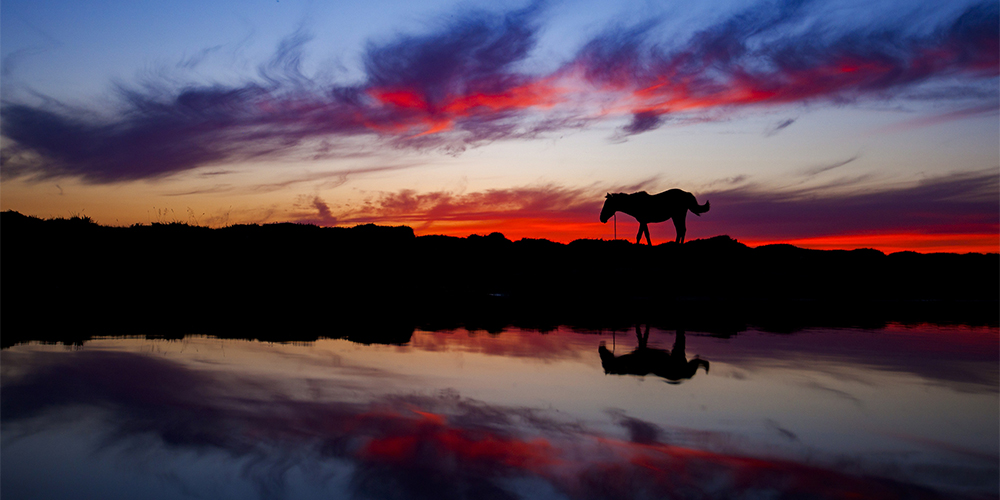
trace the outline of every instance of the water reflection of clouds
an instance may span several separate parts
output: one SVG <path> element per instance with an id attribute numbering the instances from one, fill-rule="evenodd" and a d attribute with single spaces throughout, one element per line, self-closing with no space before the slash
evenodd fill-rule
<path id="1" fill-rule="evenodd" d="M 1000 339 L 996 328 L 938 327 L 929 324 L 911 328 L 895 327 L 878 331 L 854 329 L 813 329 L 791 334 L 774 334 L 762 332 L 742 332 L 743 341 L 723 344 L 708 344 L 703 348 L 712 359 L 749 369 L 780 365 L 791 366 L 810 371 L 825 372 L 842 380 L 852 380 L 864 384 L 871 384 L 858 368 L 915 374 L 928 382 L 958 391 L 996 393 L 1000 384 L 1000 374 L 996 369 L 996 353 L 1000 348 Z"/>
<path id="2" fill-rule="evenodd" d="M 310 486 L 334 495 L 370 498 L 510 498 L 520 495 L 580 498 L 620 498 L 684 496 L 727 497 L 746 495 L 820 495 L 833 499 L 862 494 L 869 498 L 895 498 L 901 493 L 924 493 L 918 488 L 882 480 L 871 480 L 787 461 L 746 457 L 736 453 L 692 447 L 685 443 L 705 442 L 705 432 L 663 427 L 614 409 L 610 414 L 619 431 L 605 433 L 555 410 L 491 404 L 467 398 L 455 391 L 392 394 L 390 389 L 355 402 L 298 398 L 287 393 L 285 383 L 259 374 L 226 374 L 146 354 L 85 350 L 72 353 L 38 352 L 17 359 L 33 367 L 3 380 L 2 404 L 5 440 L 53 413 L 103 414 L 94 426 L 103 436 L 103 453 L 143 454 L 181 497 L 191 488 L 192 469 L 188 462 L 206 454 L 240 470 L 240 481 L 262 497 L 276 497 Z M 17 478 L 4 477 L 5 493 L 16 492 Z M 164 452 L 149 453 L 151 436 Z M 324 382 L 338 384 L 336 376 Z M 135 492 L 119 492 L 123 498 Z"/>
<path id="3" fill-rule="evenodd" d="M 717 339 L 689 331 L 689 352 L 748 371 L 775 366 L 795 367 L 807 371 L 822 372 L 841 380 L 849 380 L 868 385 L 875 383 L 853 367 L 875 368 L 883 371 L 912 373 L 931 383 L 959 391 L 996 393 L 1000 388 L 1000 375 L 997 371 L 995 354 L 1000 348 L 1000 338 L 996 328 L 955 326 L 945 327 L 924 324 L 914 326 L 892 325 L 879 331 L 856 329 L 811 329 L 792 334 L 776 334 L 752 330 L 740 333 L 738 339 Z M 421 350 L 474 352 L 498 356 L 533 358 L 552 361 L 591 357 L 592 342 L 581 342 L 572 330 L 563 327 L 550 334 L 512 329 L 496 335 L 460 330 L 453 331 L 415 332 L 408 347 Z M 652 329 L 650 344 L 670 348 L 676 332 Z M 621 331 L 615 336 L 622 349 L 633 348 L 634 337 L 630 331 Z M 604 330 L 598 337 L 606 341 L 611 333 Z M 741 377 L 747 374 L 733 371 L 728 376 Z"/>
<path id="4" fill-rule="evenodd" d="M 590 354 L 591 342 L 581 342 L 576 335 L 566 335 L 569 331 L 563 328 L 550 332 L 527 331 L 511 328 L 497 334 L 490 334 L 479 331 L 458 330 L 448 331 L 419 331 L 412 337 L 409 347 L 416 349 L 431 351 L 454 351 L 473 352 L 499 356 L 526 358 L 536 358 L 542 360 L 577 359 Z"/>
<path id="5" fill-rule="evenodd" d="M 810 380 L 802 384 L 807 388 L 821 391 L 835 396 L 851 402 L 859 407 L 863 408 L 864 404 L 861 400 L 848 392 L 827 386 L 815 380 Z"/>
<path id="6" fill-rule="evenodd" d="M 712 372 L 677 386 L 642 382 L 643 378 L 604 376 L 596 345 L 610 335 L 505 330 L 498 335 L 417 331 L 408 346 L 361 346 L 337 339 L 298 346 L 194 338 L 181 341 L 94 341 L 75 351 L 45 345 L 3 350 L 2 413 L 5 469 L 12 458 L 10 442 L 26 442 L 65 426 L 65 415 L 102 415 L 83 434 L 102 434 L 101 454 L 115 453 L 128 463 L 132 454 L 162 446 L 149 462 L 164 465 L 173 483 L 197 490 L 192 456 L 209 456 L 237 482 L 265 497 L 305 488 L 343 496 L 420 498 L 440 488 L 441 498 L 482 495 L 504 498 L 530 491 L 533 497 L 631 497 L 635 487 L 659 496 L 692 494 L 719 497 L 760 494 L 816 494 L 813 478 L 864 485 L 865 480 L 841 474 L 845 470 L 910 480 L 935 476 L 946 489 L 968 484 L 976 492 L 996 483 L 996 448 L 968 441 L 990 417 L 979 410 L 984 400 L 996 406 L 995 389 L 973 381 L 957 385 L 976 390 L 960 395 L 945 382 L 928 384 L 909 375 L 908 352 L 917 351 L 916 364 L 949 364 L 967 372 L 989 357 L 978 349 L 995 341 L 995 330 L 959 330 L 959 339 L 934 353 L 930 334 L 914 339 L 885 333 L 895 355 L 863 352 L 881 332 L 847 330 L 784 335 L 750 332 L 726 340 L 688 333 L 688 351 L 712 359 Z M 654 330 L 649 343 L 669 347 L 677 334 Z M 619 353 L 634 348 L 635 334 L 617 335 Z M 903 369 L 869 362 L 868 358 L 900 358 Z M 5 496 L 19 482 L 6 472 L 3 483 Z M 793 463 L 804 459 L 813 465 L 834 464 L 839 472 Z M 746 482 L 740 478 L 757 473 L 770 478 Z M 955 421 L 962 429 L 941 429 L 941 423 Z M 699 477 L 675 476 L 681 468 Z M 914 488 L 885 481 L 904 492 Z M 942 368 L 930 366 L 922 373 L 936 373 Z"/>

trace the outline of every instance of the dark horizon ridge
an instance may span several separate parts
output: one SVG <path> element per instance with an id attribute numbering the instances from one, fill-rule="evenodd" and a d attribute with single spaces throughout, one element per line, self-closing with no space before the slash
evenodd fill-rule
<path id="1" fill-rule="evenodd" d="M 373 342 L 405 343 L 414 329 L 472 328 L 496 332 L 509 325 L 547 330 L 563 325 L 594 329 L 625 327 L 638 322 L 730 335 L 752 326 L 786 333 L 811 326 L 874 327 L 891 322 L 928 322 L 996 326 L 1000 320 L 1000 255 L 898 252 L 886 255 L 876 250 L 812 250 L 786 245 L 746 246 L 727 236 L 650 246 L 619 240 L 577 240 L 566 244 L 540 239 L 509 240 L 500 233 L 462 238 L 432 235 L 416 237 L 411 227 L 362 225 L 344 229 L 288 223 L 232 226 L 216 229 L 179 223 L 108 227 L 83 218 L 44 220 L 9 211 L 0 214 L 2 237 L 2 347 L 29 340 L 69 342 L 100 335 L 181 336 L 192 334 L 285 341 L 337 336 Z"/>
<path id="2" fill-rule="evenodd" d="M 64 224 L 79 224 L 115 230 L 145 228 L 166 226 L 175 228 L 182 227 L 200 231 L 221 231 L 239 228 L 278 226 L 293 226 L 313 228 L 320 230 L 353 230 L 359 228 L 371 228 L 409 231 L 412 238 L 453 238 L 458 239 L 499 237 L 511 242 L 518 242 L 523 240 L 547 242 L 558 245 L 570 245 L 578 242 L 593 241 L 633 243 L 627 237 L 610 240 L 599 238 L 581 238 L 564 243 L 543 238 L 521 238 L 513 241 L 500 232 L 492 232 L 487 235 L 475 233 L 465 237 L 435 234 L 416 235 L 411 226 L 405 225 L 381 225 L 373 223 L 359 223 L 352 226 L 319 226 L 313 223 L 287 222 L 252 223 L 236 224 L 216 228 L 180 221 L 137 223 L 127 226 L 113 226 L 95 222 L 88 216 L 72 216 L 68 218 L 44 218 L 22 214 L 15 210 L 7 210 L 0 213 L 6 218 L 21 218 L 43 222 L 52 222 Z M 814 252 L 863 251 L 872 251 L 888 255 L 903 253 L 912 253 L 924 255 L 937 254 L 964 255 L 968 254 L 985 255 L 1000 255 L 998 252 L 967 252 L 963 253 L 951 252 L 919 252 L 912 250 L 886 253 L 870 247 L 860 247 L 852 249 L 812 249 L 801 247 L 788 243 L 772 243 L 755 246 L 750 246 L 726 234 L 692 240 L 688 242 L 712 240 L 719 238 L 731 240 L 749 249 L 785 246 L 804 251 Z M 656 247 L 677 244 L 672 241 L 664 241 L 651 246 Z"/>

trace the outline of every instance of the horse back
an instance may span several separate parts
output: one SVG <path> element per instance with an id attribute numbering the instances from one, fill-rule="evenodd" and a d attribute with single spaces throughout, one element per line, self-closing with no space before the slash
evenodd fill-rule
<path id="1" fill-rule="evenodd" d="M 694 197 L 691 193 L 678 189 L 671 189 L 654 195 L 649 195 L 643 201 L 648 215 L 652 220 L 649 222 L 662 222 L 672 217 L 680 215 L 696 202 Z"/>
<path id="2" fill-rule="evenodd" d="M 654 195 L 657 198 L 661 200 L 661 202 L 676 204 L 681 205 L 685 205 L 695 197 L 689 192 L 679 189 L 674 188 Z"/>

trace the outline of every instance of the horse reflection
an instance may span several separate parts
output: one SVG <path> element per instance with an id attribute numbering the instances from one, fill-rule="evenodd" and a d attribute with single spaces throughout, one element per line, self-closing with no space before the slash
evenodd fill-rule
<path id="1" fill-rule="evenodd" d="M 644 376 L 651 373 L 665 379 L 670 383 L 679 383 L 683 380 L 692 378 L 696 372 L 699 366 L 704 366 L 706 374 L 709 370 L 709 361 L 696 357 L 690 361 L 686 359 L 685 348 L 685 335 L 683 330 L 677 331 L 673 347 L 670 351 L 647 347 L 650 326 L 646 325 L 644 334 L 640 333 L 640 327 L 636 324 L 636 334 L 638 341 L 638 346 L 632 353 L 616 356 L 606 348 L 605 343 L 601 342 L 598 351 L 606 374 L 627 375 L 635 375 Z"/>

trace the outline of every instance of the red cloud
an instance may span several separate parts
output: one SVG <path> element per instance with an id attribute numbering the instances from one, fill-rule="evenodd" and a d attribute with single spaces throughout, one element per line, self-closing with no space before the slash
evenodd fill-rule
<path id="1" fill-rule="evenodd" d="M 2 103 L 2 131 L 9 141 L 0 158 L 4 176 L 77 177 L 96 184 L 155 178 L 211 164 L 244 161 L 307 150 L 314 145 L 325 155 L 337 155 L 342 139 L 359 136 L 386 139 L 399 146 L 457 150 L 495 140 L 530 137 L 584 126 L 607 116 L 634 115 L 618 136 L 656 129 L 667 114 L 703 116 L 720 108 L 782 104 L 816 100 L 839 102 L 861 98 L 883 98 L 938 79 L 956 78 L 967 92 L 963 106 L 996 109 L 996 77 L 1000 70 L 1000 14 L 994 1 L 973 5 L 957 18 L 925 20 L 938 28 L 920 33 L 896 19 L 881 20 L 872 31 L 845 29 L 838 18 L 815 24 L 804 21 L 808 5 L 757 5 L 698 32 L 682 43 L 667 43 L 655 37 L 650 26 L 625 32 L 615 31 L 593 38 L 570 61 L 556 62 L 553 72 L 537 74 L 520 70 L 535 48 L 542 4 L 503 14 L 477 13 L 459 17 L 440 30 L 422 35 L 402 35 L 387 43 L 369 45 L 363 58 L 365 78 L 361 84 L 320 83 L 303 75 L 300 65 L 307 37 L 297 33 L 281 44 L 273 60 L 262 65 L 260 81 L 232 87 L 214 84 L 171 89 L 167 83 L 150 82 L 119 90 L 124 112 L 109 121 L 94 119 L 94 114 L 60 107 L 9 102 Z"/>
<path id="2" fill-rule="evenodd" d="M 431 104 L 424 95 L 414 89 L 402 89 L 392 90 L 381 88 L 370 89 L 367 93 L 381 105 L 395 112 L 392 126 L 388 127 L 382 124 L 366 123 L 373 129 L 380 132 L 410 134 L 417 136 L 433 134 L 453 129 L 457 120 L 470 117 L 490 117 L 507 112 L 516 112 L 532 108 L 541 109 L 550 108 L 565 100 L 560 89 L 554 88 L 543 82 L 535 82 L 491 93 L 485 92 L 473 92 L 462 95 L 449 95 L 439 103 Z"/>

